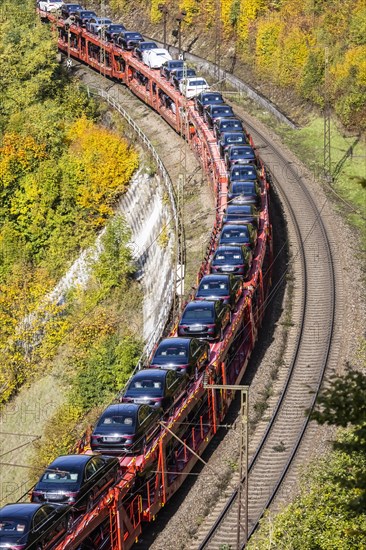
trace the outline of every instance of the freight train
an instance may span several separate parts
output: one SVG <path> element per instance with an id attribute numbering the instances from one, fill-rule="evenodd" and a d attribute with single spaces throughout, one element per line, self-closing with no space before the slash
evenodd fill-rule
<path id="1" fill-rule="evenodd" d="M 146 522 L 150 522 L 181 486 L 223 421 L 234 396 L 230 390 L 215 391 L 209 389 L 210 384 L 239 384 L 247 366 L 263 317 L 271 281 L 272 239 L 269 215 L 269 184 L 266 170 L 242 122 L 225 102 L 220 93 L 208 87 L 207 82 L 185 66 L 184 59 L 170 61 L 166 55 L 160 68 L 150 68 L 141 53 L 147 43 L 139 32 L 125 30 L 123 25 L 99 18 L 76 4 L 61 4 L 61 10 L 55 11 L 59 2 L 41 2 L 38 10 L 40 17 L 57 31 L 59 49 L 68 56 L 88 65 L 106 77 L 126 86 L 138 97 L 163 117 L 188 143 L 199 158 L 216 196 L 216 217 L 206 255 L 198 272 L 198 288 L 187 304 L 170 335 L 159 342 L 143 369 L 135 374 L 113 404 L 104 411 L 92 431 L 86 433 L 77 446 L 77 454 L 57 458 L 45 471 L 31 493 L 31 503 L 8 504 L 0 510 L 0 548 L 54 548 L 58 550 L 90 548 L 110 548 L 114 550 L 129 550 L 138 539 Z"/>

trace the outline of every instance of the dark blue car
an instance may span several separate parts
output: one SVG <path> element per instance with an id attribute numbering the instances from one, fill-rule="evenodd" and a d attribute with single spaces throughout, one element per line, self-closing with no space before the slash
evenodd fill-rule
<path id="1" fill-rule="evenodd" d="M 69 507 L 61 506 L 56 506 L 49 504 L 23 503 L 17 503 L 15 504 L 8 504 L 0 509 L 0 549 L 19 550 L 31 549 L 35 550 L 47 547 L 57 543 L 67 532 L 70 520 L 70 514 Z"/>
<path id="2" fill-rule="evenodd" d="M 187 373 L 188 377 L 193 377 L 196 373 L 207 365 L 209 360 L 209 347 L 208 343 L 194 338 L 182 338 L 172 337 L 163 339 L 158 346 L 151 360 L 150 368 L 159 368 L 175 370 L 178 372 Z"/>
<path id="3" fill-rule="evenodd" d="M 90 509 L 95 503 L 104 491 L 108 487 L 117 481 L 120 472 L 118 459 L 100 455 L 96 456 L 84 454 L 77 455 L 66 455 L 56 458 L 47 468 L 33 489 L 31 497 L 32 502 L 47 502 L 57 504 L 65 504 L 72 505 L 74 509 L 79 510 Z"/>

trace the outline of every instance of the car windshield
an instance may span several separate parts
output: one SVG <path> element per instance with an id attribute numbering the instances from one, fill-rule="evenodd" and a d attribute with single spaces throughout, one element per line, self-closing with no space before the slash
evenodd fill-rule
<path id="1" fill-rule="evenodd" d="M 28 521 L 22 519 L 0 518 L 0 533 L 9 536 L 18 536 L 28 531 Z"/>
<path id="2" fill-rule="evenodd" d="M 124 29 L 125 28 L 121 25 L 117 25 L 114 24 L 110 25 L 109 30 L 113 32 L 118 31 L 123 31 Z"/>
<path id="3" fill-rule="evenodd" d="M 165 363 L 169 363 L 175 362 L 173 363 L 183 364 L 187 361 L 188 357 L 188 351 L 186 347 L 182 345 L 167 345 L 169 346 L 159 347 L 157 350 L 154 357 L 153 362 L 157 361 Z"/>
<path id="4" fill-rule="evenodd" d="M 189 87 L 190 86 L 205 86 L 206 84 L 205 80 L 192 80 L 188 82 Z"/>
<path id="5" fill-rule="evenodd" d="M 242 126 L 240 122 L 235 120 L 231 120 L 233 121 L 225 121 L 220 123 L 220 129 L 223 131 L 229 129 L 237 129 L 235 128 L 242 130 Z"/>
<path id="6" fill-rule="evenodd" d="M 229 205 L 227 209 L 227 216 L 245 216 L 243 215 L 249 216 L 253 215 L 253 216 L 257 214 L 256 212 L 251 205 L 243 205 L 239 207 L 235 205 Z"/>
<path id="7" fill-rule="evenodd" d="M 77 483 L 79 480 L 79 473 L 74 470 L 68 470 L 60 469 L 60 471 L 50 470 L 46 470 L 40 481 L 43 482 L 55 484 L 59 484 L 67 482 L 68 483 Z"/>
<path id="8" fill-rule="evenodd" d="M 253 149 L 244 147 L 233 147 L 230 152 L 230 157 L 231 159 L 242 158 L 254 159 L 255 155 Z"/>
<path id="9" fill-rule="evenodd" d="M 233 112 L 231 108 L 231 107 L 218 106 L 212 108 L 212 115 L 219 114 L 229 115 Z"/>
<path id="10" fill-rule="evenodd" d="M 179 60 L 170 60 L 169 63 L 169 68 L 176 68 L 183 67 L 184 62 Z"/>
<path id="11" fill-rule="evenodd" d="M 231 171 L 230 177 L 232 181 L 237 180 L 255 180 L 257 177 L 257 173 L 255 169 L 250 165 L 236 167 L 236 164 L 235 166 Z"/>
<path id="12" fill-rule="evenodd" d="M 218 281 L 201 281 L 200 285 L 197 292 L 197 297 L 214 296 L 226 296 L 229 292 L 228 288 L 228 284 L 224 281 L 220 280 Z"/>
<path id="13" fill-rule="evenodd" d="M 87 17 L 91 17 L 95 16 L 95 12 L 91 11 L 83 11 L 81 12 L 80 13 L 80 17 L 84 18 Z"/>
<path id="14" fill-rule="evenodd" d="M 136 413 L 132 413 L 128 411 L 125 412 L 108 413 L 101 418 L 97 425 L 98 428 L 103 432 L 112 432 L 135 433 Z"/>
<path id="15" fill-rule="evenodd" d="M 138 33 L 126 33 L 125 38 L 130 40 L 137 39 L 135 40 L 139 40 L 141 39 L 141 35 Z"/>
<path id="16" fill-rule="evenodd" d="M 233 265 L 237 265 L 243 263 L 243 259 L 241 251 L 227 250 L 221 250 L 216 252 L 212 264 L 215 265 L 227 265 L 225 264 Z"/>
<path id="17" fill-rule="evenodd" d="M 138 396 L 159 397 L 163 395 L 164 388 L 164 384 L 163 380 L 157 380 L 152 378 L 147 375 L 146 378 L 140 378 L 137 380 L 132 380 L 126 392 L 126 396 L 131 396 L 133 397 Z"/>
<path id="18" fill-rule="evenodd" d="M 192 69 L 185 70 L 181 69 L 179 69 L 175 71 L 175 76 L 179 79 L 183 78 L 185 76 L 195 76 L 195 71 Z"/>
<path id="19" fill-rule="evenodd" d="M 229 134 L 224 136 L 224 142 L 225 144 L 234 143 L 245 143 L 245 138 L 243 134 L 237 133 L 235 134 Z"/>
<path id="20" fill-rule="evenodd" d="M 213 309 L 210 307 L 206 307 L 202 306 L 204 307 L 188 308 L 186 309 L 182 317 L 182 322 L 190 322 L 194 321 L 201 322 L 212 322 L 214 319 Z"/>
<path id="21" fill-rule="evenodd" d="M 208 103 L 212 104 L 213 103 L 222 103 L 223 101 L 222 96 L 218 95 L 209 95 L 203 97 L 203 101 L 201 101 L 205 104 Z"/>
<path id="22" fill-rule="evenodd" d="M 234 239 L 236 241 L 243 243 L 249 243 L 250 241 L 249 232 L 247 227 L 245 226 L 244 226 L 240 228 L 229 228 L 222 231 L 220 242 L 229 242 Z"/>
<path id="23" fill-rule="evenodd" d="M 153 49 L 157 48 L 157 45 L 154 43 L 141 43 L 139 47 L 142 49 L 140 50 L 146 50 Z"/>
<path id="24" fill-rule="evenodd" d="M 250 195 L 254 195 L 255 193 L 255 188 L 254 183 L 250 182 L 236 182 L 232 184 L 232 192 L 233 194 Z"/>

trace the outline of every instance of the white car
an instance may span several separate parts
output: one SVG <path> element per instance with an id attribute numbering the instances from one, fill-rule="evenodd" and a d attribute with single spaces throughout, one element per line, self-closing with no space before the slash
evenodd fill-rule
<path id="1" fill-rule="evenodd" d="M 190 98 L 194 97 L 202 92 L 208 91 L 210 88 L 207 82 L 204 78 L 200 77 L 191 77 L 182 79 L 179 83 L 179 90 L 185 97 Z"/>
<path id="2" fill-rule="evenodd" d="M 173 60 L 171 56 L 167 50 L 162 48 L 155 48 L 150 50 L 146 50 L 142 52 L 142 61 L 150 68 L 161 68 L 165 61 Z"/>
<path id="3" fill-rule="evenodd" d="M 61 0 L 40 0 L 38 4 L 39 8 L 41 11 L 50 12 L 55 12 L 61 8 L 63 5 L 65 3 Z"/>

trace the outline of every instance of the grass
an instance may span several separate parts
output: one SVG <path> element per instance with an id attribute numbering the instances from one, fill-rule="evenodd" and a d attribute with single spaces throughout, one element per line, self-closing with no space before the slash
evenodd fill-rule
<path id="1" fill-rule="evenodd" d="M 33 443 L 37 437 L 42 435 L 43 429 L 54 412 L 64 401 L 64 395 L 58 380 L 49 374 L 34 382 L 28 387 L 23 387 L 12 401 L 1 410 L 0 441 L 0 452 L 1 456 L 0 471 L 0 507 L 9 502 L 14 502 L 28 490 L 31 484 L 31 471 L 27 467 L 34 448 Z M 10 466 L 16 463 L 18 467 Z"/>

